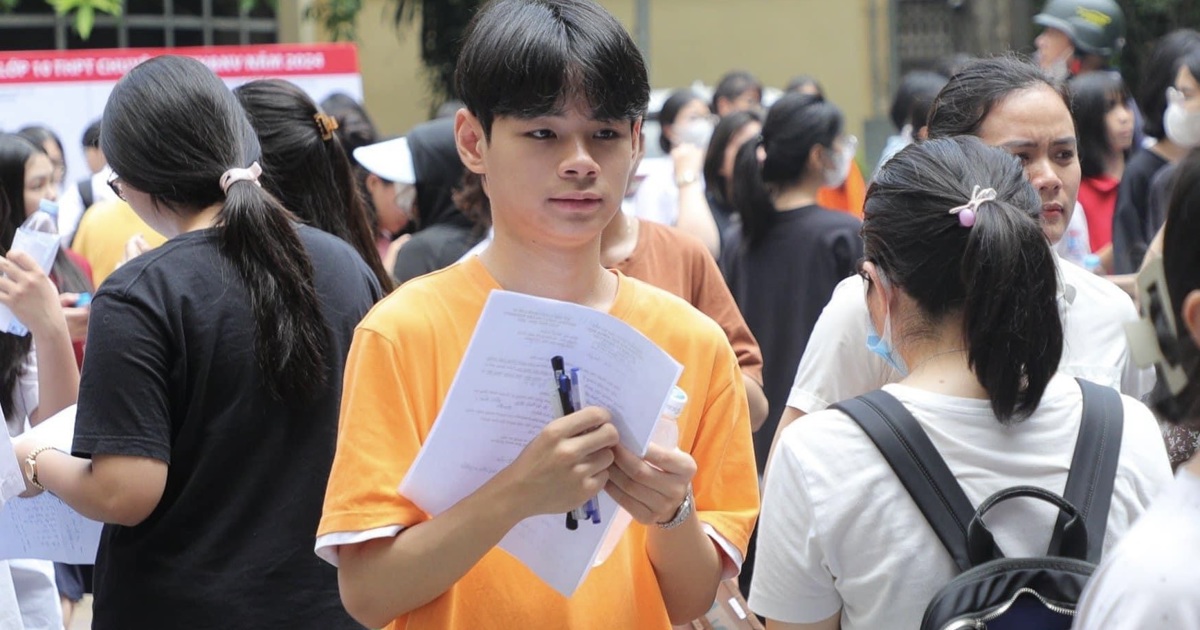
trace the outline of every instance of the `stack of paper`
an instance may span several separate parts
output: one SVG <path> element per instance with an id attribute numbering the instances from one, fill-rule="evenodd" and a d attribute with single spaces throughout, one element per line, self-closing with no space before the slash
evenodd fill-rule
<path id="1" fill-rule="evenodd" d="M 568 368 L 579 368 L 584 385 L 584 405 L 595 405 L 610 410 L 624 447 L 643 456 L 671 391 L 682 371 L 682 366 L 638 331 L 615 317 L 583 306 L 495 290 L 486 304 L 459 369 L 430 435 L 398 491 L 434 517 L 471 494 L 513 461 L 558 413 L 551 357 L 562 356 Z M 516 557 L 554 588 L 568 597 L 578 588 L 591 568 L 609 529 L 613 527 L 619 507 L 605 492 L 599 498 L 602 523 L 581 522 L 575 532 L 565 529 L 563 514 L 544 515 L 524 520 L 501 541 L 500 547 Z"/>

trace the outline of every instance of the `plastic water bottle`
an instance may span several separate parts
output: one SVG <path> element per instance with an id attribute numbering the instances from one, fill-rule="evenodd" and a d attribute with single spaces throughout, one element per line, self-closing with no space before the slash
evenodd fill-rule
<path id="1" fill-rule="evenodd" d="M 28 253 L 45 273 L 49 274 L 62 240 L 58 234 L 56 218 L 58 209 L 57 203 L 42 199 L 37 210 L 29 215 L 16 232 L 10 250 Z M 28 334 L 28 328 L 18 320 L 8 307 L 0 304 L 0 332 L 21 336 Z"/>
<path id="2" fill-rule="evenodd" d="M 53 234 L 58 234 L 57 224 L 58 206 L 55 202 L 44 199 L 39 202 L 38 210 L 30 214 L 23 223 L 21 227 L 27 229 L 37 232 Z"/>
<path id="3" fill-rule="evenodd" d="M 1087 254 L 1083 259 L 1083 265 L 1089 272 L 1100 275 L 1105 275 L 1101 259 L 1097 254 Z"/>
<path id="4" fill-rule="evenodd" d="M 677 422 L 688 400 L 687 394 L 680 388 L 674 385 L 652 433 L 650 442 L 663 448 L 678 448 L 679 435 Z M 618 508 L 599 551 L 593 564 L 594 567 L 602 564 L 616 547 L 628 526 L 632 523 L 632 517 L 625 509 Z"/>

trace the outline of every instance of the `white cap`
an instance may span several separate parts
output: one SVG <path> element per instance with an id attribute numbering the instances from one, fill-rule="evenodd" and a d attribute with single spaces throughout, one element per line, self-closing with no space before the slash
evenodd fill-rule
<path id="1" fill-rule="evenodd" d="M 406 138 L 402 137 L 361 147 L 354 150 L 353 155 L 357 162 L 369 171 L 382 179 L 394 182 L 408 184 L 415 184 L 417 180 L 411 152 Z"/>

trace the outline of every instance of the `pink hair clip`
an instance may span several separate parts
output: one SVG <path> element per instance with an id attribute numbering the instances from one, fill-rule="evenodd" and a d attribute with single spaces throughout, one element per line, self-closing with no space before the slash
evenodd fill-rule
<path id="1" fill-rule="evenodd" d="M 976 217 L 976 212 L 981 204 L 986 201 L 994 201 L 997 197 L 997 193 L 995 189 L 991 188 L 981 189 L 979 185 L 975 185 L 970 199 L 966 204 L 950 209 L 948 213 L 958 215 L 959 223 L 964 227 L 970 228 L 974 225 Z"/>

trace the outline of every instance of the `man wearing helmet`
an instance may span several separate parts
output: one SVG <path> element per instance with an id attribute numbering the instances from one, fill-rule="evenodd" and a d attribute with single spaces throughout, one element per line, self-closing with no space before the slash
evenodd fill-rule
<path id="1" fill-rule="evenodd" d="M 1118 57 L 1125 42 L 1125 16 L 1115 0 L 1048 0 L 1043 11 L 1034 17 L 1034 22 L 1045 29 L 1035 40 L 1038 62 L 1043 69 L 1060 80 L 1068 76 L 1109 67 L 1111 61 Z"/>

